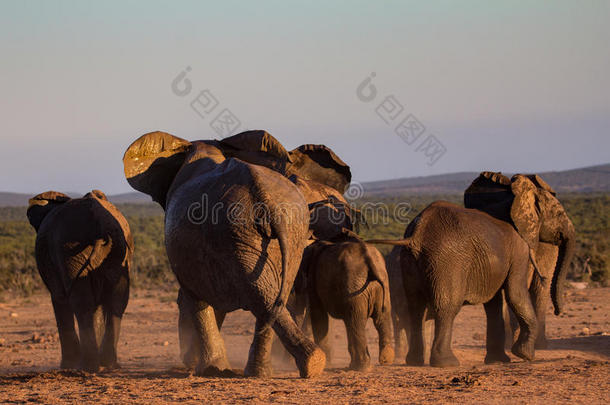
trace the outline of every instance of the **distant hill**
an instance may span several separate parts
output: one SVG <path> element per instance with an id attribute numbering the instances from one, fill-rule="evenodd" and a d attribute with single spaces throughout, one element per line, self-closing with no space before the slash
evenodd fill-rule
<path id="1" fill-rule="evenodd" d="M 132 192 L 126 193 L 112 195 L 107 196 L 111 202 L 115 204 L 143 204 L 152 203 L 151 197 L 142 193 L 136 192 Z M 29 194 L 6 192 L 0 192 L 0 207 L 5 207 L 12 206 L 19 207 L 28 205 L 28 200 L 36 194 Z M 66 193 L 73 197 L 79 197 L 83 194 L 75 193 Z"/>
<path id="2" fill-rule="evenodd" d="M 366 195 L 391 195 L 414 194 L 426 195 L 435 194 L 461 194 L 480 172 L 461 172 L 439 175 L 405 178 L 362 183 Z M 576 193 L 601 192 L 610 192 L 610 164 L 606 164 L 563 171 L 537 173 L 559 193 L 572 192 Z M 118 204 L 145 204 L 153 202 L 149 196 L 138 192 L 131 192 L 107 196 L 111 202 Z M 9 206 L 27 206 L 28 200 L 35 194 L 28 194 L 5 192 L 0 192 L 0 207 Z M 78 196 L 77 192 L 68 194 Z M 511 173 L 504 173 L 510 177 Z"/>
<path id="3" fill-rule="evenodd" d="M 398 195 L 403 194 L 461 194 L 479 174 L 479 172 L 462 172 L 457 173 L 429 176 L 369 182 L 361 184 L 366 194 Z M 537 173 L 559 193 L 572 192 L 610 192 L 610 164 L 600 165 L 563 171 L 543 172 Z M 509 177 L 513 175 L 510 173 L 505 173 Z"/>

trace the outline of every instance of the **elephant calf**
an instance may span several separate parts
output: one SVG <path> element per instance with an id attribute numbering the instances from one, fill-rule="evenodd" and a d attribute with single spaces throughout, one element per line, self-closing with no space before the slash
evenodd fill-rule
<path id="1" fill-rule="evenodd" d="M 80 368 L 93 372 L 98 371 L 100 365 L 110 369 L 118 367 L 116 351 L 120 327 L 120 322 L 128 301 L 129 289 L 129 271 L 133 250 L 133 241 L 127 221 L 101 191 L 95 190 L 81 198 L 73 199 L 62 193 L 51 191 L 45 192 L 30 199 L 27 215 L 30 222 L 37 232 L 35 254 L 39 272 L 51 295 L 62 351 L 61 368 Z M 74 315 L 78 320 L 80 340 L 75 331 Z"/>
<path id="2" fill-rule="evenodd" d="M 370 367 L 370 357 L 367 346 L 365 329 L 367 320 L 371 317 L 379 334 L 379 364 L 393 363 L 394 355 L 391 320 L 390 316 L 391 308 L 387 275 L 383 257 L 375 247 L 366 244 L 353 234 L 345 234 L 331 241 L 316 241 L 306 249 L 301 269 L 306 274 L 312 329 L 315 341 L 326 351 L 328 358 L 330 349 L 328 341 L 329 314 L 333 317 L 344 321 L 348 338 L 348 348 L 351 358 L 350 369 L 365 370 Z"/>

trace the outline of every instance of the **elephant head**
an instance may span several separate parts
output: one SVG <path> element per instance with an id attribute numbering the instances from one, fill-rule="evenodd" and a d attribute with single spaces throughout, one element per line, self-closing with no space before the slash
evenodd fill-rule
<path id="1" fill-rule="evenodd" d="M 27 216 L 31 225 L 38 231 L 42 222 L 46 216 L 48 214 L 55 209 L 71 199 L 71 198 L 62 193 L 54 191 L 48 191 L 37 195 L 29 200 L 29 206 L 27 210 Z"/>
<path id="2" fill-rule="evenodd" d="M 149 195 L 164 208 L 172 188 L 184 178 L 189 178 L 188 173 L 194 169 L 206 171 L 206 165 L 211 169 L 228 158 L 237 158 L 250 163 L 265 166 L 284 174 L 287 165 L 290 161 L 290 156 L 278 140 L 265 131 L 257 130 L 243 132 L 219 141 L 211 140 L 190 142 L 183 139 L 161 131 L 153 132 L 143 135 L 131 144 L 126 151 L 123 158 L 125 176 L 130 185 L 135 189 Z"/>
<path id="3" fill-rule="evenodd" d="M 511 223 L 533 251 L 536 251 L 539 242 L 549 243 L 560 247 L 551 286 L 551 294 L 556 314 L 561 313 L 563 305 L 563 288 L 568 268 L 575 253 L 575 232 L 574 227 L 566 212 L 557 198 L 553 189 L 537 175 L 526 175 L 518 174 L 509 179 L 500 173 L 488 172 L 482 172 L 478 178 L 473 181 L 464 194 L 464 203 L 467 208 L 473 208 L 481 210 L 499 219 Z"/>
<path id="4" fill-rule="evenodd" d="M 343 194 L 351 182 L 351 172 L 349 166 L 342 161 L 332 150 L 324 145 L 305 144 L 289 152 L 290 160 L 285 172 L 302 193 L 308 203 L 310 211 L 310 228 L 315 239 L 330 240 L 340 235 L 343 228 L 353 230 L 353 224 L 360 213 L 346 201 Z"/>
<path id="5" fill-rule="evenodd" d="M 347 189 L 351 180 L 351 172 L 349 166 L 345 163 L 329 148 L 324 145 L 305 144 L 295 149 L 290 152 L 291 163 L 287 168 L 287 175 L 295 174 L 307 181 L 312 181 L 332 187 L 342 195 Z"/>

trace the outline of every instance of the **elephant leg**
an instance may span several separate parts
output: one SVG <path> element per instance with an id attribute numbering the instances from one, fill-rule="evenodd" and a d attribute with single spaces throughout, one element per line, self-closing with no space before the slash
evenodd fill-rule
<path id="1" fill-rule="evenodd" d="M 319 348 L 310 340 L 305 335 L 297 326 L 286 308 L 283 308 L 278 315 L 274 324 L 273 328 L 276 333 L 290 354 L 295 358 L 298 369 L 302 378 L 309 378 L 318 376 L 323 372 L 325 365 L 326 359 L 323 351 Z"/>
<path id="2" fill-rule="evenodd" d="M 82 355 L 81 362 L 81 368 L 90 372 L 98 372 L 100 365 L 100 348 L 104 326 L 104 317 L 102 305 L 76 310 L 76 317 L 78 322 Z"/>
<path id="3" fill-rule="evenodd" d="M 79 339 L 76 333 L 74 322 L 74 314 L 68 300 L 64 298 L 53 298 L 52 302 L 56 320 L 61 348 L 62 356 L 60 366 L 63 369 L 70 369 L 78 367 L 81 356 Z"/>
<path id="4" fill-rule="evenodd" d="M 105 319 L 105 331 L 102 343 L 101 360 L 101 365 L 109 369 L 114 369 L 119 368 L 117 357 L 117 349 L 120 330 L 121 320 L 127 304 L 129 295 L 129 283 L 126 277 L 120 279 L 116 285 L 112 286 L 112 290 L 106 296 L 104 307 Z"/>
<path id="5" fill-rule="evenodd" d="M 502 307 L 504 324 L 505 334 L 505 349 L 510 349 L 515 341 L 515 336 L 517 335 L 519 326 L 516 318 L 514 314 L 507 303 L 507 293 L 502 289 L 503 297 L 503 309 Z"/>
<path id="6" fill-rule="evenodd" d="M 392 330 L 391 311 L 387 309 L 383 311 L 380 303 L 372 315 L 374 325 L 379 335 L 379 363 L 383 365 L 393 363 L 395 354 L 392 344 L 393 341 Z"/>
<path id="7" fill-rule="evenodd" d="M 398 308 L 392 307 L 392 320 L 393 324 L 395 347 L 394 345 L 395 354 L 396 358 L 401 358 L 405 356 L 407 351 L 408 341 L 408 334 L 407 330 L 408 318 L 408 314 L 404 305 L 398 306 Z"/>
<path id="8" fill-rule="evenodd" d="M 548 342 L 546 336 L 546 314 L 549 303 L 550 291 L 550 287 L 540 279 L 540 277 L 535 274 L 529 289 L 531 299 L 535 309 L 536 317 L 538 326 L 538 330 L 535 345 L 535 349 L 546 349 L 548 346 Z"/>
<path id="9" fill-rule="evenodd" d="M 351 310 L 344 320 L 348 341 L 348 350 L 350 354 L 351 360 L 349 368 L 354 370 L 365 371 L 370 368 L 370 356 L 367 345 L 366 336 L 366 324 L 367 318 L 363 316 L 361 312 Z"/>
<path id="10" fill-rule="evenodd" d="M 406 358 L 406 364 L 413 366 L 424 366 L 424 327 L 426 308 L 425 300 L 419 295 L 408 294 L 408 302 L 409 324 L 408 329 L 410 332 L 408 335 L 408 352 Z"/>
<path id="11" fill-rule="evenodd" d="M 220 333 L 214 311 L 212 307 L 204 301 L 192 302 L 192 298 L 185 294 L 186 300 L 191 301 L 189 305 L 194 334 L 194 342 L 192 346 L 196 347 L 199 355 L 195 372 L 199 376 L 212 376 L 221 374 L 225 370 L 230 369 L 225 346 L 224 341 Z"/>
<path id="12" fill-rule="evenodd" d="M 254 338 L 251 346 L 249 352 L 248 360 L 244 372 L 245 376 L 264 377 L 270 377 L 272 374 L 272 370 L 270 358 L 271 348 L 273 341 L 273 331 L 261 318 L 257 318 L 255 327 Z"/>
<path id="13" fill-rule="evenodd" d="M 105 331 L 102 343 L 101 360 L 101 365 L 108 369 L 115 369 L 120 368 L 117 359 L 117 348 L 120 331 L 121 316 L 115 314 L 110 311 L 105 311 Z"/>
<path id="14" fill-rule="evenodd" d="M 331 345 L 329 339 L 329 318 L 328 314 L 317 297 L 312 296 L 310 300 L 310 311 L 309 311 L 313 336 L 315 342 L 324 352 L 326 356 L 326 362 L 330 364 L 332 356 L 331 349 Z"/>
<path id="15" fill-rule="evenodd" d="M 201 353 L 198 343 L 198 339 L 195 332 L 193 321 L 193 310 L 192 303 L 185 295 L 186 293 L 180 288 L 178 292 L 177 302 L 179 311 L 178 322 L 178 329 L 180 352 L 180 357 L 184 365 L 189 369 L 193 369 L 197 364 L 198 359 L 201 357 Z"/>
<path id="16" fill-rule="evenodd" d="M 504 350 L 505 340 L 505 329 L 503 313 L 503 297 L 502 290 L 499 290 L 497 294 L 488 302 L 484 304 L 487 321 L 486 352 L 485 363 L 488 364 L 498 362 L 510 362 L 510 358 L 506 354 Z"/>
<path id="17" fill-rule="evenodd" d="M 308 318 L 306 315 L 305 304 L 301 307 L 297 307 L 293 305 L 290 305 L 290 299 L 287 305 L 287 307 L 297 326 L 306 334 L 307 327 L 306 322 Z M 281 342 L 274 333 L 272 348 L 272 356 L 277 359 L 278 359 L 283 363 L 289 363 L 291 359 L 290 353 L 285 349 Z M 327 355 L 327 361 L 329 360 L 328 353 Z"/>
<path id="18" fill-rule="evenodd" d="M 459 307 L 453 308 L 445 308 L 437 310 L 435 316 L 435 330 L 434 339 L 431 350 L 430 365 L 436 367 L 443 367 L 458 366 L 459 362 L 451 348 L 453 323 L 456 315 L 459 311 Z"/>
<path id="19" fill-rule="evenodd" d="M 535 313 L 526 284 L 526 280 L 518 277 L 509 277 L 506 287 L 507 295 L 507 302 L 517 318 L 520 328 L 519 334 L 517 340 L 511 349 L 512 353 L 521 358 L 528 360 L 533 360 L 535 348 L 534 347 L 537 331 L 537 322 Z"/>

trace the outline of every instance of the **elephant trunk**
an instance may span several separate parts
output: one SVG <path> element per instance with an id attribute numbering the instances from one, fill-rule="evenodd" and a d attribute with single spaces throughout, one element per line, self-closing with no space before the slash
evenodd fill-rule
<path id="1" fill-rule="evenodd" d="M 568 270 L 575 252 L 575 240 L 573 227 L 569 233 L 564 235 L 559 246 L 558 256 L 555 269 L 552 280 L 551 289 L 551 294 L 555 315 L 558 315 L 562 312 L 564 304 L 564 286 Z"/>

